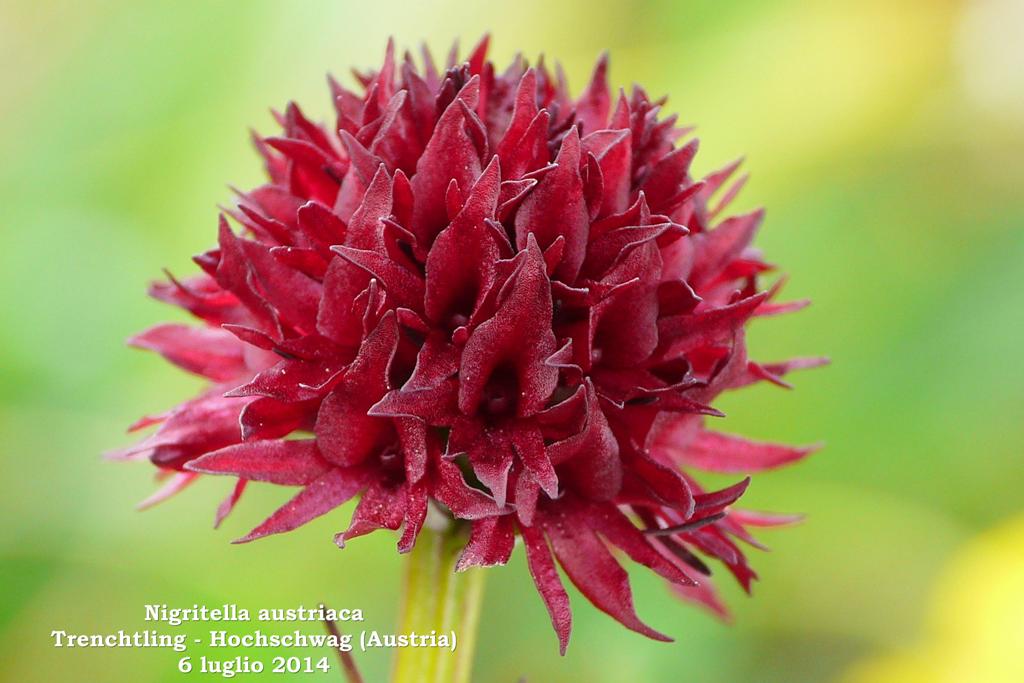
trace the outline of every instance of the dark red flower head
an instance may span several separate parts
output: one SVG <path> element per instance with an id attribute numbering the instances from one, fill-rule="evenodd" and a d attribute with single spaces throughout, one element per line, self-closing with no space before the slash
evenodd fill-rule
<path id="1" fill-rule="evenodd" d="M 297 495 L 239 541 L 292 530 L 358 496 L 353 519 L 336 543 L 382 528 L 400 530 L 399 551 L 410 551 L 431 505 L 472 528 L 459 568 L 506 563 L 518 535 L 564 651 L 570 630 L 570 606 L 555 563 L 593 604 L 633 630 L 667 640 L 637 619 L 626 574 L 611 550 L 616 549 L 670 581 L 681 595 L 722 613 L 704 558 L 720 561 L 746 589 L 755 576 L 735 540 L 755 543 L 746 529 L 787 519 L 732 509 L 749 479 L 719 491 L 704 491 L 691 474 L 695 470 L 745 474 L 799 460 L 810 450 L 748 441 L 705 428 L 718 393 L 763 380 L 781 384 L 785 372 L 817 361 L 758 364 L 746 358 L 744 327 L 751 318 L 799 308 L 800 303 L 776 304 L 757 280 L 769 267 L 750 246 L 763 212 L 719 218 L 744 181 L 725 187 L 736 163 L 697 181 L 689 172 L 698 145 L 640 89 L 611 96 L 603 58 L 582 96 L 572 100 L 562 78 L 518 58 L 501 74 L 485 57 L 486 39 L 467 58 L 438 71 L 427 53 L 420 68 L 409 55 L 397 62 L 390 46 L 380 71 L 360 77 L 360 95 L 330 81 L 338 119 L 329 127 L 313 123 L 293 103 L 278 117 L 282 134 L 256 140 L 270 182 L 240 196 L 236 209 L 220 219 L 218 246 L 194 259 L 204 274 L 154 285 L 152 295 L 190 311 L 203 325 L 160 324 L 131 340 L 213 383 L 205 393 L 139 425 L 160 427 L 125 455 L 149 458 L 170 481 L 149 503 L 167 497 L 201 473 L 235 476 L 238 483 L 218 512 L 219 523 L 252 480 L 300 488 Z"/>

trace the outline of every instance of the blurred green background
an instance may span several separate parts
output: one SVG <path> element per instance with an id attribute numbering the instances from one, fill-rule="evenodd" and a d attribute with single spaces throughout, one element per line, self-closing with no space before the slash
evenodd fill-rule
<path id="1" fill-rule="evenodd" d="M 404 48 L 426 40 L 442 55 L 455 36 L 468 48 L 487 29 L 499 63 L 518 51 L 560 59 L 578 91 L 599 51 L 610 48 L 614 84 L 638 82 L 700 128 L 699 172 L 745 154 L 752 177 L 739 206 L 767 205 L 768 219 L 758 243 L 790 276 L 789 297 L 813 297 L 814 307 L 794 316 L 756 323 L 750 341 L 759 360 L 827 353 L 833 366 L 796 376 L 794 393 L 764 386 L 725 398 L 726 426 L 753 437 L 803 443 L 825 440 L 827 448 L 799 467 L 756 478 L 746 501 L 751 507 L 809 514 L 803 526 L 762 534 L 774 551 L 751 557 L 762 578 L 750 599 L 728 586 L 732 626 L 674 601 L 652 573 L 634 572 L 639 613 L 678 641 L 666 646 L 627 632 L 573 594 L 577 625 L 564 660 L 520 554 L 489 576 L 475 680 L 740 683 L 947 681 L 987 683 L 1024 680 L 1024 524 L 1020 523 L 1024 397 L 1024 191 L 1024 2 L 1000 0 L 964 4 L 937 0 L 568 2 L 183 2 L 0 0 L 0 430 L 4 455 L 0 512 L 0 679 L 7 681 L 176 681 L 175 653 L 162 650 L 54 650 L 48 636 L 55 627 L 84 633 L 143 628 L 142 605 L 149 602 L 287 606 L 325 601 L 367 610 L 367 628 L 393 627 L 400 563 L 390 536 L 378 533 L 339 552 L 329 539 L 347 516 L 337 513 L 294 533 L 245 546 L 228 545 L 289 493 L 258 486 L 219 532 L 210 530 L 213 512 L 229 483 L 211 478 L 146 514 L 132 510 L 152 489 L 150 466 L 102 462 L 100 452 L 128 443 L 123 428 L 138 415 L 166 408 L 194 392 L 198 384 L 152 355 L 124 348 L 125 337 L 176 313 L 144 297 L 145 285 L 164 268 L 190 274 L 189 257 L 214 242 L 216 205 L 231 200 L 226 183 L 246 187 L 261 177 L 246 129 L 273 130 L 268 110 L 293 98 L 319 118 L 331 112 L 323 75 L 377 65 L 389 34 Z M 384 680 L 387 652 L 357 656 L 369 682 Z"/>

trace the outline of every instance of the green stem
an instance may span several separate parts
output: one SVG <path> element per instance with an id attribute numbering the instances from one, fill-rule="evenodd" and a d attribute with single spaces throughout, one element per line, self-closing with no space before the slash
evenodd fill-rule
<path id="1" fill-rule="evenodd" d="M 412 552 L 408 555 L 398 633 L 430 634 L 433 630 L 438 635 L 456 633 L 457 646 L 454 652 L 448 649 L 431 647 L 407 647 L 397 649 L 392 675 L 392 683 L 468 683 L 475 649 L 476 634 L 483 594 L 485 571 L 477 567 L 456 574 L 455 565 L 466 540 L 464 527 L 451 525 L 446 530 L 439 531 L 424 527 Z"/>

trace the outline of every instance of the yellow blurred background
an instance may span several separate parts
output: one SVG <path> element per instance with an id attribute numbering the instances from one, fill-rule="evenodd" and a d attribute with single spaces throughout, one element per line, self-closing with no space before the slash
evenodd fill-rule
<path id="1" fill-rule="evenodd" d="M 561 60 L 578 92 L 600 50 L 612 52 L 612 82 L 670 96 L 668 109 L 700 127 L 699 172 L 745 154 L 752 177 L 739 208 L 766 205 L 769 217 L 758 243 L 791 277 L 788 294 L 816 301 L 808 312 L 756 324 L 750 340 L 759 360 L 827 353 L 834 365 L 798 376 L 794 393 L 761 386 L 723 400 L 728 428 L 758 438 L 829 445 L 803 466 L 756 478 L 746 500 L 753 507 L 809 514 L 804 525 L 763 535 L 774 552 L 751 558 L 762 577 L 751 598 L 725 590 L 736 616 L 729 626 L 674 601 L 652 574 L 634 575 L 639 613 L 678 641 L 666 646 L 627 632 L 573 594 L 577 625 L 564 660 L 520 556 L 489 576 L 475 680 L 706 683 L 897 682 L 1018 683 L 1024 679 L 1024 499 L 1024 367 L 1019 358 L 1024 343 L 1024 4 L 1018 0 L 680 1 L 356 2 L 0 0 L 0 422 L 4 459 L 0 508 L 0 681 L 176 681 L 175 653 L 161 650 L 54 650 L 48 635 L 53 628 L 84 632 L 145 628 L 141 605 L 150 602 L 288 606 L 324 602 L 365 609 L 368 629 L 394 626 L 400 561 L 387 534 L 376 534 L 340 551 L 329 540 L 346 516 L 333 514 L 298 532 L 237 548 L 227 543 L 257 522 L 288 492 L 259 488 L 218 533 L 210 529 L 213 511 L 229 483 L 211 478 L 151 512 L 135 513 L 132 506 L 152 490 L 150 467 L 101 462 L 100 452 L 129 442 L 122 429 L 139 414 L 164 409 L 192 393 L 197 385 L 155 357 L 124 348 L 125 337 L 176 313 L 143 297 L 146 284 L 164 268 L 187 275 L 190 257 L 215 241 L 216 206 L 232 199 L 226 185 L 249 186 L 259 181 L 260 167 L 248 144 L 248 128 L 272 131 L 269 110 L 295 98 L 310 115 L 330 116 L 324 75 L 377 65 L 389 34 L 404 48 L 426 41 L 442 54 L 455 37 L 467 48 L 489 29 L 499 63 L 519 52 Z M 385 651 L 357 657 L 369 681 L 382 681 L 389 665 Z"/>

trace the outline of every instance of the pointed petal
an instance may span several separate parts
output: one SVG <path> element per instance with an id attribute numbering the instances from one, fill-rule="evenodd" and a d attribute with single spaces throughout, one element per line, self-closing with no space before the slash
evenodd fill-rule
<path id="1" fill-rule="evenodd" d="M 559 641 L 561 655 L 565 655 L 571 631 L 572 617 L 569 599 L 560 578 L 547 542 L 543 534 L 539 529 L 531 527 L 520 527 L 520 532 L 523 537 L 529 570 L 539 593 L 546 607 Z"/>
<path id="2" fill-rule="evenodd" d="M 594 606 L 608 614 L 628 628 L 656 640 L 670 642 L 672 639 L 647 626 L 636 615 L 627 573 L 622 568 L 589 526 L 576 517 L 559 511 L 545 514 L 544 529 L 550 538 L 553 550 L 560 564 L 573 583 Z"/>
<path id="3" fill-rule="evenodd" d="M 541 410 L 557 383 L 558 369 L 544 363 L 555 350 L 555 338 L 551 327 L 552 305 L 550 286 L 542 256 L 536 242 L 531 239 L 525 259 L 499 295 L 501 303 L 495 315 L 478 326 L 469 338 L 463 351 L 460 378 L 459 408 L 464 414 L 471 415 L 475 413 L 483 397 L 485 388 L 495 370 L 502 366 L 511 366 L 516 376 L 518 395 L 515 409 L 517 416 L 529 416 Z"/>
<path id="4" fill-rule="evenodd" d="M 632 560 L 653 570 L 672 583 L 685 584 L 694 584 L 693 579 L 679 569 L 676 565 L 669 561 L 654 548 L 641 529 L 637 528 L 614 503 L 588 504 L 580 506 L 580 513 L 586 517 L 589 525 L 614 545 L 626 553 Z"/>
<path id="5" fill-rule="evenodd" d="M 362 462 L 393 437 L 391 424 L 388 420 L 368 415 L 369 408 L 380 399 L 389 388 L 388 372 L 398 339 L 398 331 L 393 312 L 389 312 L 363 344 L 356 358 L 346 371 L 344 380 L 322 402 L 316 420 L 315 431 L 319 448 L 324 457 L 333 464 L 347 466 Z"/>
<path id="6" fill-rule="evenodd" d="M 658 450 L 679 463 L 707 471 L 726 473 L 752 473 L 776 468 L 805 458 L 816 450 L 817 446 L 801 447 L 791 447 L 786 445 L 753 441 L 730 435 L 702 430 L 691 443 L 681 448 L 674 448 L 671 441 L 671 433 L 659 435 Z"/>
<path id="7" fill-rule="evenodd" d="M 397 530 L 405 519 L 406 507 L 406 487 L 404 483 L 385 480 L 377 480 L 371 484 L 363 494 L 354 512 L 348 529 L 335 537 L 335 541 L 341 548 L 349 540 L 382 528 L 386 529 Z"/>
<path id="8" fill-rule="evenodd" d="M 297 528 L 345 503 L 363 489 L 369 479 L 370 470 L 360 467 L 351 468 L 333 468 L 305 487 L 302 491 L 245 536 L 233 542 L 243 543 L 274 534 L 286 532 Z"/>
<path id="9" fill-rule="evenodd" d="M 172 363 L 185 370 L 208 378 L 214 381 L 226 381 L 236 378 L 245 372 L 244 346 L 228 331 L 212 327 L 200 327 L 178 324 L 162 324 L 153 327 L 129 339 L 128 344 L 136 347 L 155 351 Z"/>
<path id="10" fill-rule="evenodd" d="M 331 467 L 319 455 L 314 440 L 291 440 L 274 439 L 245 442 L 214 451 L 188 463 L 185 467 L 190 471 L 207 474 L 233 475 L 245 479 L 261 481 L 284 485 L 307 485 L 325 473 Z"/>
<path id="11" fill-rule="evenodd" d="M 218 507 L 215 515 L 214 528 L 219 528 L 222 523 L 233 510 L 237 504 L 247 485 L 248 480 L 239 478 L 236 482 L 228 496 L 224 499 Z"/>
<path id="12" fill-rule="evenodd" d="M 545 449 L 544 441 L 539 430 L 535 427 L 524 427 L 511 430 L 510 439 L 517 455 L 523 464 L 543 490 L 549 497 L 554 498 L 558 496 L 558 479 L 553 466 Z"/>
<path id="13" fill-rule="evenodd" d="M 458 466 L 442 458 L 437 457 L 433 463 L 435 470 L 434 478 L 435 484 L 432 494 L 439 501 L 451 509 L 455 517 L 466 520 L 478 519 L 503 513 L 501 509 L 494 500 L 479 490 L 471 487 L 467 484 Z"/>
<path id="14" fill-rule="evenodd" d="M 565 137 L 556 160 L 557 168 L 545 175 L 537 186 L 526 198 L 516 213 L 515 222 L 516 244 L 521 249 L 526 248 L 529 234 L 535 236 L 542 250 L 547 249 L 560 235 L 566 239 L 565 253 L 555 275 L 566 282 L 574 282 L 584 259 L 589 227 L 589 216 L 583 193 L 583 182 L 580 173 L 580 141 L 575 127 Z"/>
<path id="15" fill-rule="evenodd" d="M 596 65 L 589 84 L 577 102 L 576 109 L 578 118 L 583 124 L 584 132 L 588 133 L 604 128 L 608 119 L 611 99 L 607 78 L 608 62 L 608 52 L 603 52 Z"/>
<path id="16" fill-rule="evenodd" d="M 193 482 L 198 475 L 190 472 L 175 472 L 161 488 L 135 506 L 138 511 L 148 509 L 172 497 L 184 489 Z"/>
<path id="17" fill-rule="evenodd" d="M 456 571 L 463 571 L 474 566 L 486 567 L 506 564 L 511 556 L 515 540 L 513 517 L 509 514 L 484 518 L 473 522 L 469 540 L 456 565 Z"/>

